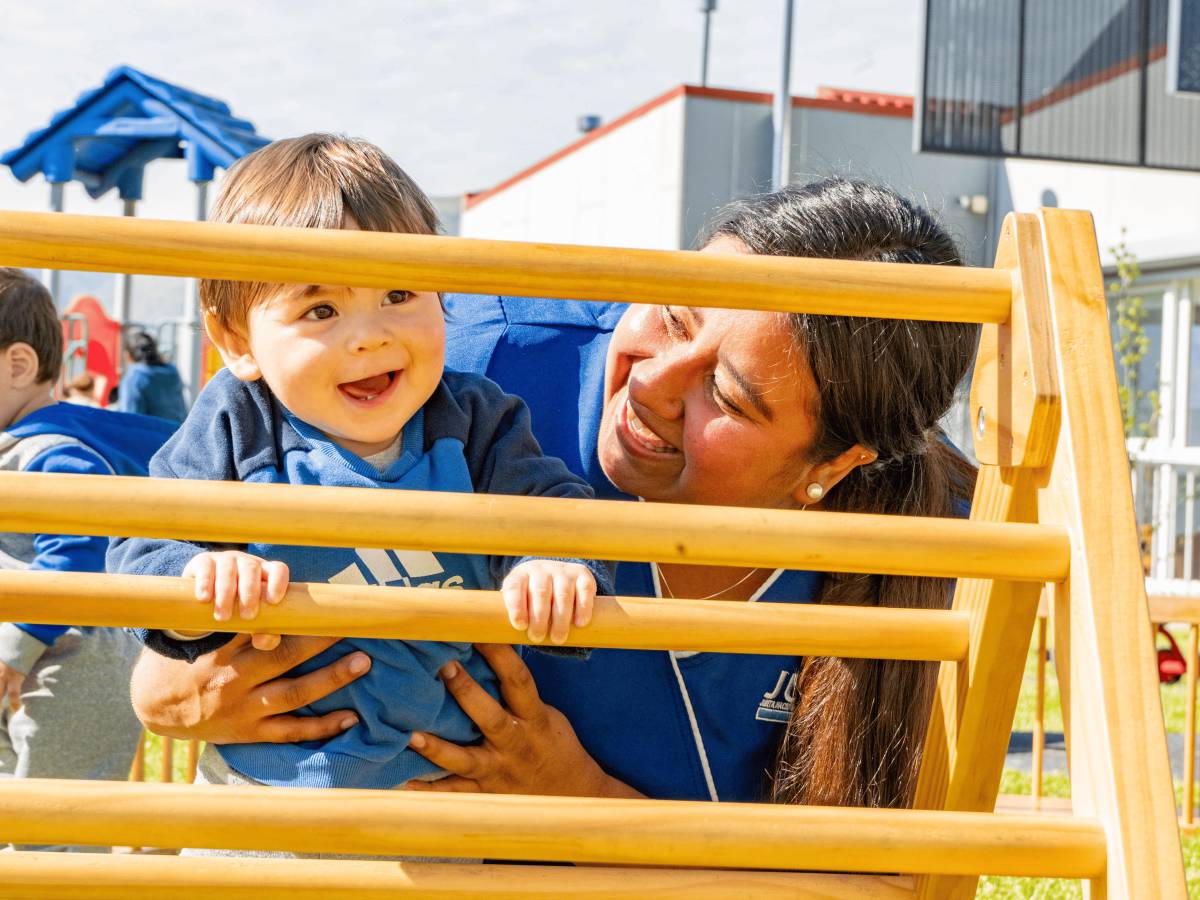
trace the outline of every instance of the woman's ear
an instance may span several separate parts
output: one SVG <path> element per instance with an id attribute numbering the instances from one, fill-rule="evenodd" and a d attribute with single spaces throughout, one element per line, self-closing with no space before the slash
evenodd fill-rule
<path id="1" fill-rule="evenodd" d="M 262 373 L 251 351 L 248 335 L 244 335 L 237 329 L 225 327 L 206 311 L 203 317 L 204 326 L 209 339 L 216 348 L 225 365 L 238 379 L 248 382 L 256 381 L 261 378 Z"/>
<path id="2" fill-rule="evenodd" d="M 814 507 L 818 505 L 820 500 L 844 478 L 857 467 L 873 463 L 878 457 L 878 453 L 859 444 L 855 444 L 833 459 L 811 467 L 803 480 L 796 486 L 792 499 L 800 506 Z M 819 485 L 819 490 L 813 485 Z"/>
<path id="3" fill-rule="evenodd" d="M 23 342 L 15 342 L 2 350 L 3 365 L 7 368 L 10 383 L 14 388 L 23 390 L 32 386 L 38 382 L 39 360 L 37 353 L 30 344 Z"/>

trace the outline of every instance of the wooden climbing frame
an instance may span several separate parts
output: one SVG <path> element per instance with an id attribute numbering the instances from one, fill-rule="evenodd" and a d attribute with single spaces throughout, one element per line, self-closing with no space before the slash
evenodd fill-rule
<path id="1" fill-rule="evenodd" d="M 130 898 L 197 891 L 208 897 L 558 896 L 811 896 L 951 898 L 973 895 L 979 874 L 1076 878 L 1092 897 L 1183 898 L 1185 888 L 1097 249 L 1088 214 L 1052 209 L 1007 218 L 994 269 L 978 269 L 556 246 L 417 236 L 13 213 L 0 214 L 0 264 L 149 274 L 597 299 L 985 323 L 971 399 L 980 472 L 970 521 L 512 497 L 0 473 L 0 530 L 525 554 L 958 577 L 952 610 L 939 611 L 605 598 L 573 641 L 590 646 L 885 657 L 941 661 L 938 686 L 913 811 L 668 801 L 275 789 L 205 786 L 13 780 L 0 783 L 0 838 L 25 843 L 117 844 L 574 862 L 576 867 L 9 854 L 0 854 L 0 881 L 13 896 Z M 498 593 L 294 584 L 282 606 L 266 608 L 252 627 L 271 632 L 512 642 Z M 1075 814 L 1057 818 L 992 813 L 1040 592 L 1053 585 L 1055 657 L 1062 697 Z M 0 572 L 0 619 L 202 629 L 210 612 L 190 600 L 189 582 L 172 578 Z"/>

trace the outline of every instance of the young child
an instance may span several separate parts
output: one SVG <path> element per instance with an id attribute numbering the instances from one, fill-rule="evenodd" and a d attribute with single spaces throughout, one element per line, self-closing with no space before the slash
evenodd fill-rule
<path id="1" fill-rule="evenodd" d="M 142 729 L 130 705 L 128 683 L 139 649 L 136 641 L 122 629 L 1 623 L 0 628 L 0 686 L 4 701 L 0 716 L 0 777 L 44 777 L 122 780 L 127 777 Z M 0 268 L 0 470 L 81 474 L 145 475 L 150 457 L 172 433 L 173 423 L 53 401 L 52 392 L 59 376 L 63 353 L 62 327 L 50 295 L 42 285 L 18 269 Z M 103 571 L 107 538 L 46 534 L 0 533 L 0 570 Z"/>
<path id="2" fill-rule="evenodd" d="M 530 429 L 527 408 L 483 377 L 444 371 L 444 325 L 439 295 L 402 290 L 203 281 L 199 290 L 207 332 L 227 366 L 207 386 L 178 433 L 151 462 L 152 476 L 279 483 L 589 497 L 592 491 L 557 459 L 543 457 Z M 195 577 L 197 598 L 213 602 L 215 620 L 229 620 L 236 599 L 241 619 L 254 618 L 260 600 L 277 603 L 289 581 L 488 588 L 501 582 L 512 625 L 561 642 L 571 624 L 586 625 L 597 586 L 608 592 L 611 575 L 601 563 L 514 559 L 408 550 L 342 549 L 253 544 L 246 548 L 210 547 L 176 541 L 135 539 L 113 541 L 108 558 L 110 571 Z M 347 653 L 346 643 L 365 650 L 373 660 L 369 674 L 305 710 L 315 716 L 351 707 L 359 723 L 331 740 L 301 744 L 223 745 L 200 761 L 205 780 L 276 785 L 390 788 L 415 778 L 433 779 L 444 774 L 408 746 L 412 731 L 428 731 L 459 743 L 480 737 L 473 724 L 446 692 L 436 673 L 455 659 L 495 695 L 495 676 L 470 644 L 348 639 L 293 671 L 301 675 Z M 434 234 L 437 220 L 429 201 L 397 165 L 374 145 L 324 134 L 271 143 L 229 170 L 211 217 L 220 222 Z M 151 631 L 146 645 L 167 655 L 192 659 L 228 641 L 228 634 L 200 638 Z"/>

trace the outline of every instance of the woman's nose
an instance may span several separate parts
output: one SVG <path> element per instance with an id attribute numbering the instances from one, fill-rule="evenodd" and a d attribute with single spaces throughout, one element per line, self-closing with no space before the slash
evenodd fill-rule
<path id="1" fill-rule="evenodd" d="M 693 368 L 684 353 L 669 350 L 638 361 L 632 366 L 628 384 L 629 395 L 634 402 L 664 419 L 673 420 L 682 416 L 684 409 L 684 396 L 694 375 Z"/>

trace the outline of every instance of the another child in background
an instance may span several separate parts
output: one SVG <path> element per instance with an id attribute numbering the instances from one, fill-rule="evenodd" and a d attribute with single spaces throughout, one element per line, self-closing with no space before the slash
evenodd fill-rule
<path id="1" fill-rule="evenodd" d="M 85 406 L 96 407 L 100 405 L 95 395 L 96 386 L 94 377 L 90 374 L 85 372 L 77 376 L 67 383 L 64 390 L 63 401 Z"/>
<path id="2" fill-rule="evenodd" d="M 130 705 L 128 683 L 139 649 L 136 640 L 122 629 L 1 623 L 0 628 L 0 685 L 5 701 L 0 712 L 0 777 L 77 778 L 125 780 L 142 730 Z M 50 295 L 40 283 L 19 270 L 0 268 L 0 470 L 70 474 L 145 475 L 150 457 L 169 437 L 175 426 L 160 420 L 55 402 L 51 393 L 58 379 L 63 357 L 62 327 Z M 0 570 L 103 571 L 108 538 L 46 534 L 0 533 Z"/>
<path id="3" fill-rule="evenodd" d="M 481 376 L 444 371 L 444 323 L 437 293 L 321 285 L 284 285 L 210 280 L 200 283 L 205 328 L 227 366 L 205 388 L 176 437 L 152 460 L 151 474 L 161 477 L 590 498 L 592 491 L 557 459 L 543 457 L 530 429 L 526 405 Z M 256 543 L 237 549 L 163 540 L 114 540 L 108 563 L 115 572 L 195 577 L 198 598 L 213 602 L 216 620 L 229 620 L 236 602 L 242 620 L 255 617 L 261 600 L 278 603 L 289 580 L 436 587 L 503 588 L 512 623 L 537 639 L 564 640 L 570 626 L 587 624 L 598 585 L 607 592 L 611 576 L 604 565 L 582 561 L 522 560 L 424 551 L 298 547 Z M 495 695 L 495 676 L 470 644 L 350 639 L 296 668 L 294 674 L 312 671 L 358 646 L 373 659 L 370 673 L 304 711 L 315 716 L 352 708 L 359 722 L 337 737 L 320 743 L 225 745 L 205 753 L 200 766 L 202 781 L 304 786 L 391 788 L 415 778 L 434 779 L 444 774 L 408 746 L 412 731 L 427 731 L 458 742 L 478 739 L 478 731 L 445 690 L 436 673 L 456 660 Z M 434 234 L 437 218 L 427 198 L 392 160 L 370 143 L 325 135 L 311 135 L 273 143 L 238 162 L 226 176 L 211 219 L 228 223 Z M 167 655 L 192 659 L 227 642 L 229 635 L 192 636 L 150 631 L 146 645 Z"/>
<path id="4" fill-rule="evenodd" d="M 118 407 L 121 411 L 155 416 L 175 422 L 182 422 L 187 414 L 182 380 L 176 368 L 162 358 L 155 339 L 148 333 L 138 330 L 127 335 L 125 339 L 125 354 L 126 368 L 120 382 L 118 394 Z"/>

